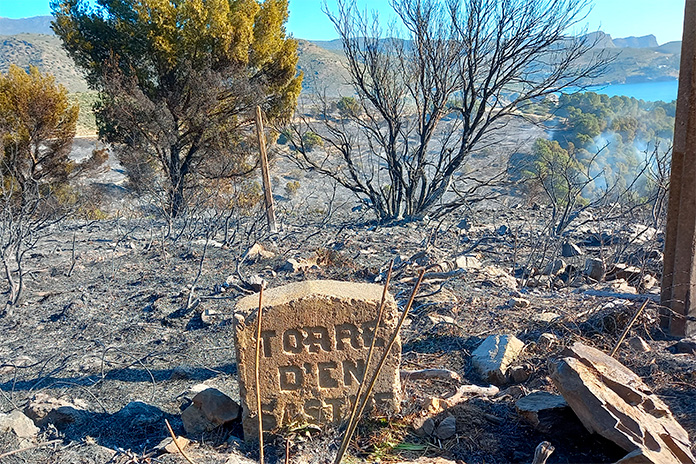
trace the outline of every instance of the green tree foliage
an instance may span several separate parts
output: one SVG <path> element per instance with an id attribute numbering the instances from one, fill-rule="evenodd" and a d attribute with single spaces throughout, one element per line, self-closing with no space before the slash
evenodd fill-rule
<path id="1" fill-rule="evenodd" d="M 361 111 L 360 103 L 353 97 L 346 97 L 344 96 L 338 100 L 336 105 L 340 115 L 343 117 L 347 117 L 359 115 Z"/>
<path id="2" fill-rule="evenodd" d="M 255 167 L 256 151 L 250 129 L 254 106 L 260 105 L 271 122 L 288 118 L 294 109 L 301 87 L 301 76 L 296 74 L 297 42 L 286 36 L 285 26 L 288 16 L 288 0 L 104 0 L 97 0 L 97 8 L 91 10 L 85 0 L 56 0 L 52 4 L 56 18 L 53 27 L 70 55 L 86 72 L 89 85 L 101 94 L 96 113 L 100 136 L 105 140 L 122 146 L 121 158 L 134 184 L 159 184 L 167 193 L 168 214 L 175 217 L 183 211 L 187 192 L 203 179 L 233 178 L 248 173 Z"/>
<path id="3" fill-rule="evenodd" d="M 315 148 L 324 146 L 324 140 L 317 134 L 313 132 L 309 131 L 303 134 L 302 137 L 301 148 L 304 150 L 311 151 Z"/>
<path id="4" fill-rule="evenodd" d="M 77 105 L 70 104 L 66 89 L 62 86 L 56 86 L 53 75 L 43 75 L 33 65 L 28 72 L 16 66 L 12 65 L 6 74 L 0 74 L 0 142 L 1 152 L 0 171 L 6 184 L 10 181 L 19 195 L 38 185 L 55 186 L 65 182 L 73 166 L 68 157 L 75 133 L 79 109 Z"/>
<path id="5" fill-rule="evenodd" d="M 588 200 L 591 195 L 601 193 L 611 188 L 618 192 L 631 186 L 640 197 L 649 190 L 646 178 L 642 178 L 654 146 L 670 147 L 673 136 L 675 103 L 649 102 L 625 96 L 609 96 L 592 92 L 565 94 L 560 97 L 557 108 L 550 110 L 562 118 L 560 128 L 553 136 L 559 141 L 562 148 L 575 152 L 575 157 L 584 171 L 589 169 L 594 178 L 601 171 L 598 181 L 588 185 L 582 195 Z M 536 151 L 532 156 L 533 161 L 539 155 Z M 573 151 L 568 147 L 573 144 Z"/>
<path id="6" fill-rule="evenodd" d="M 671 140 L 674 128 L 675 102 L 668 103 L 662 102 L 648 102 L 625 96 L 609 96 L 592 92 L 564 94 L 560 97 L 556 114 L 567 119 L 569 130 L 563 133 L 566 139 L 571 140 L 579 146 L 591 149 L 595 138 L 606 131 L 621 135 L 623 143 L 630 144 L 637 140 L 646 141 L 651 141 L 657 138 Z"/>

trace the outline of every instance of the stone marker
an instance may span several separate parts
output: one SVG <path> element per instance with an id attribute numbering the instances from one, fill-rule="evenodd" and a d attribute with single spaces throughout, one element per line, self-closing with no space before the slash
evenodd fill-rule
<path id="1" fill-rule="evenodd" d="M 261 402 L 263 413 L 263 427 L 265 432 L 292 424 L 338 424 L 348 419 L 359 383 L 365 376 L 365 365 L 375 326 L 383 289 L 381 285 L 324 280 L 299 282 L 264 291 L 259 375 L 261 387 Z M 235 336 L 242 408 L 242 418 L 245 440 L 254 441 L 258 439 L 257 408 L 255 389 L 256 316 L 258 304 L 258 294 L 242 298 L 237 304 L 235 318 Z M 400 339 L 397 339 L 375 385 L 370 406 L 376 406 L 379 412 L 387 414 L 397 412 L 400 404 L 400 389 L 399 369 L 401 353 Z M 373 371 L 395 329 L 397 320 L 397 306 L 392 296 L 388 294 L 383 320 L 377 333 L 375 353 L 366 379 L 371 379 Z"/>
<path id="2" fill-rule="evenodd" d="M 552 381 L 588 431 L 599 434 L 617 444 L 631 454 L 619 462 L 666 464 L 696 464 L 696 460 L 690 450 L 690 442 L 687 432 L 677 423 L 667 405 L 661 401 L 637 375 L 613 358 L 596 349 L 578 342 L 563 353 L 563 358 L 550 366 Z"/>

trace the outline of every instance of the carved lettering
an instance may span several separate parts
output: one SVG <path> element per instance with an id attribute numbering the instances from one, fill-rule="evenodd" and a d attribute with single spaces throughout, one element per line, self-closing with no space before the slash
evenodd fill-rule
<path id="1" fill-rule="evenodd" d="M 325 401 L 331 408 L 332 415 L 330 421 L 333 423 L 339 423 L 341 420 L 341 406 L 344 401 L 342 398 L 326 398 Z"/>
<path id="2" fill-rule="evenodd" d="M 350 360 L 346 360 L 342 361 L 343 375 L 343 382 L 344 386 L 349 386 L 353 385 L 354 380 L 356 384 L 360 384 L 363 380 L 365 371 L 365 360 L 358 359 L 354 362 Z"/>
<path id="3" fill-rule="evenodd" d="M 307 399 L 304 404 L 304 410 L 305 414 L 309 416 L 313 420 L 317 423 L 321 423 L 322 407 L 322 401 L 315 399 Z"/>
<path id="4" fill-rule="evenodd" d="M 271 357 L 272 355 L 271 343 L 270 339 L 276 336 L 276 331 L 262 331 L 261 334 L 264 357 Z"/>
<path id="5" fill-rule="evenodd" d="M 328 330 L 324 327 L 317 326 L 319 327 L 307 327 L 307 336 L 304 342 L 307 346 L 310 353 L 317 353 L 321 350 L 327 352 L 331 351 L 331 342 Z"/>
<path id="6" fill-rule="evenodd" d="M 374 339 L 376 349 L 373 354 L 375 363 L 384 355 L 387 338 L 395 330 L 398 319 L 398 309 L 391 294 L 385 301 L 384 327 L 376 331 L 376 320 L 383 288 L 379 285 L 330 281 L 293 282 L 286 287 L 270 288 L 265 299 L 260 345 L 261 363 L 256 366 L 256 327 L 251 322 L 258 309 L 258 295 L 241 299 L 237 304 L 235 322 L 235 337 L 242 407 L 242 424 L 246 441 L 255 441 L 258 436 L 256 381 L 257 368 L 260 382 L 259 400 L 263 406 L 263 431 L 283 430 L 296 424 L 310 423 L 321 426 L 344 423 L 353 407 L 358 389 L 371 375 L 366 368 L 368 351 Z M 399 373 L 401 341 L 397 339 L 394 348 L 387 356 L 369 397 L 369 408 L 381 415 L 398 412 L 400 403 L 400 388 Z"/>
<path id="7" fill-rule="evenodd" d="M 300 367 L 289 365 L 291 366 L 281 366 L 278 368 L 279 374 L 279 383 L 281 391 L 291 391 L 298 390 L 302 385 L 304 378 L 302 370 Z"/>
<path id="8" fill-rule="evenodd" d="M 338 367 L 336 362 L 331 361 L 329 362 L 321 362 L 317 364 L 318 368 L 318 379 L 319 387 L 324 388 L 335 388 L 338 386 L 338 382 L 331 374 L 331 370 L 335 369 Z"/>
<path id="9" fill-rule="evenodd" d="M 336 350 L 345 350 L 346 348 L 344 341 L 349 339 L 351 348 L 357 349 L 361 349 L 360 336 L 360 331 L 356 325 L 349 323 L 335 325 Z"/>
<path id="10" fill-rule="evenodd" d="M 286 353 L 290 353 L 297 354 L 303 351 L 303 347 L 302 341 L 303 339 L 302 333 L 297 329 L 287 329 L 283 334 L 283 349 Z"/>
<path id="11" fill-rule="evenodd" d="M 376 321 L 369 321 L 362 324 L 362 336 L 365 348 L 371 346 L 372 340 L 374 336 L 376 325 Z M 378 337 L 375 343 L 375 347 L 385 347 L 385 342 L 383 338 Z"/>

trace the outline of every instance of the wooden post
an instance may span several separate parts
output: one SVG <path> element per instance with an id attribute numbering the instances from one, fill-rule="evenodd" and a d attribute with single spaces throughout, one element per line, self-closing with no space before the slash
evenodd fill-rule
<path id="1" fill-rule="evenodd" d="M 265 200 L 266 212 L 269 229 L 271 233 L 277 233 L 277 225 L 273 201 L 271 186 L 268 163 L 264 131 L 261 109 L 258 105 L 256 108 L 256 127 L 260 153 L 261 161 L 262 178 Z"/>
<path id="2" fill-rule="evenodd" d="M 680 71 L 670 183 L 670 194 L 668 206 L 661 299 L 661 305 L 672 310 L 661 313 L 661 325 L 675 336 L 689 336 L 696 335 L 696 81 L 696 0 L 686 0 Z"/>

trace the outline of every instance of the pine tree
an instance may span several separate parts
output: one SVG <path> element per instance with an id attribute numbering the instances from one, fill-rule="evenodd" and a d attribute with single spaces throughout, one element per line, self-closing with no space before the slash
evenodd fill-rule
<path id="1" fill-rule="evenodd" d="M 166 191 L 168 214 L 175 218 L 184 210 L 187 192 L 203 179 L 233 178 L 251 172 L 256 166 L 255 148 L 249 136 L 253 108 L 259 104 L 271 121 L 288 118 L 292 113 L 301 89 L 302 76 L 297 74 L 297 42 L 286 35 L 285 26 L 288 16 L 288 0 L 104 0 L 97 0 L 97 8 L 89 8 L 85 0 L 58 0 L 53 3 L 55 18 L 53 27 L 69 54 L 86 73 L 89 85 L 100 92 L 100 100 L 95 108 L 100 136 L 106 141 L 119 145 L 121 162 L 127 169 L 131 182 L 137 187 L 158 185 Z"/>

